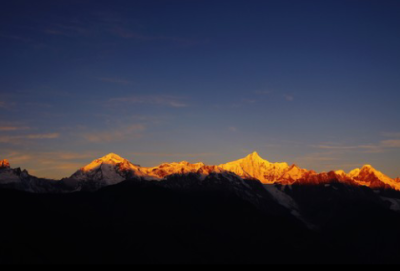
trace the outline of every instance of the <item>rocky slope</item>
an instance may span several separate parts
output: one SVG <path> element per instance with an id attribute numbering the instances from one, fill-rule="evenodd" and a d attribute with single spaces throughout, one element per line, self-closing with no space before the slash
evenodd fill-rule
<path id="1" fill-rule="evenodd" d="M 64 187 L 63 183 L 58 181 L 40 178 L 30 175 L 27 170 L 22 170 L 19 168 L 12 169 L 9 164 L 7 160 L 2 160 L 0 168 L 0 188 L 4 188 L 20 190 L 33 193 L 47 193 L 63 191 L 71 191 L 66 187 Z"/>

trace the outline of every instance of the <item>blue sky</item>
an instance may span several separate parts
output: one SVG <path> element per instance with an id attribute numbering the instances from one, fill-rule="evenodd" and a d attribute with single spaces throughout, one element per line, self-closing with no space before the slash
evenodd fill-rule
<path id="1" fill-rule="evenodd" d="M 400 2 L 395 0 L 297 1 L 284 0 L 274 1 L 191 0 L 99 1 L 86 0 L 30 1 L 15 0 L 2 3 L 0 15 L 0 158 L 8 158 L 14 166 L 20 166 L 39 176 L 60 178 L 72 174 L 75 170 L 96 158 L 113 151 L 142 166 L 154 166 L 160 163 L 184 160 L 217 164 L 240 158 L 255 150 L 268 161 L 284 161 L 320 171 L 335 169 L 349 170 L 369 163 L 392 177 L 400 176 L 400 30 Z"/>

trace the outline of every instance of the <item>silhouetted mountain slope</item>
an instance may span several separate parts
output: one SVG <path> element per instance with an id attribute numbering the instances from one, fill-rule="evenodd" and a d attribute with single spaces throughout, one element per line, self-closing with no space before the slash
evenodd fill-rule
<path id="1" fill-rule="evenodd" d="M 0 189 L 0 209 L 5 223 L 1 223 L 0 228 L 2 235 L 0 245 L 0 262 L 5 263 L 230 263 L 246 263 L 287 261 L 287 255 L 292 255 L 290 261 L 294 260 L 309 241 L 310 232 L 304 228 L 283 217 L 268 215 L 259 211 L 250 204 L 229 193 L 223 193 L 219 191 L 183 192 L 175 191 L 151 185 L 145 185 L 132 182 L 125 182 L 118 185 L 105 188 L 95 193 L 82 193 L 59 195 L 38 195 Z M 284 258 L 281 254 L 283 250 L 288 250 Z"/>
<path id="2" fill-rule="evenodd" d="M 277 186 L 284 191 L 283 192 L 294 200 L 305 219 L 317 225 L 324 225 L 334 213 L 348 207 L 347 205 L 356 202 L 367 202 L 385 209 L 390 210 L 392 206 L 392 200 L 395 201 L 400 199 L 400 192 L 389 190 L 372 190 L 366 187 L 356 187 L 338 183 L 335 184 L 325 185 L 314 185 L 306 186 L 302 185 L 284 186 Z M 396 211 L 400 216 L 399 210 L 392 209 L 392 211 Z"/>
<path id="3" fill-rule="evenodd" d="M 392 190 L 372 190 L 366 187 L 355 187 L 337 183 L 330 185 L 311 186 L 297 185 L 289 187 L 282 187 L 289 196 L 296 202 L 302 215 L 305 219 L 318 226 L 322 246 L 327 254 L 326 262 L 338 263 L 400 263 L 400 213 L 390 210 L 391 204 L 387 199 L 400 199 L 400 193 Z"/>
<path id="4" fill-rule="evenodd" d="M 250 203 L 239 198 L 236 194 L 216 189 L 188 190 L 167 189 L 151 183 L 126 181 L 114 186 L 110 186 L 93 193 L 84 192 L 68 194 L 32 194 L 10 190 L 0 190 L 0 211 L 3 221 L 0 225 L 1 236 L 0 241 L 0 263 L 7 263 L 394 263 L 400 263 L 400 216 L 367 197 L 352 198 L 351 191 L 348 197 L 340 197 L 333 188 L 306 186 L 293 187 L 291 194 L 302 210 L 309 209 L 308 215 L 316 221 L 322 221 L 319 230 L 310 230 L 279 212 L 257 209 Z"/>

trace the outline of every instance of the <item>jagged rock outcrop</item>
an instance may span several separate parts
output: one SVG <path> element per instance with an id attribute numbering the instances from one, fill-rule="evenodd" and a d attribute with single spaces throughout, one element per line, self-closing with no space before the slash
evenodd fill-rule
<path id="1" fill-rule="evenodd" d="M 8 169 L 10 168 L 10 164 L 8 160 L 6 159 L 2 160 L 0 160 L 0 169 Z"/>
<path id="2" fill-rule="evenodd" d="M 191 164 L 188 162 L 184 161 L 179 163 L 165 163 L 159 166 L 151 168 L 142 168 L 143 172 L 148 176 L 153 177 L 158 179 L 162 179 L 168 176 L 176 174 L 188 174 L 193 173 L 201 175 L 208 175 L 212 173 L 222 173 L 223 171 L 222 169 L 215 166 L 208 166 L 202 163 Z"/>
<path id="3" fill-rule="evenodd" d="M 3 160 L 1 164 L 0 171 L 0 187 L 5 188 L 19 190 L 27 192 L 36 193 L 43 193 L 56 192 L 54 193 L 63 192 L 67 192 L 69 188 L 63 187 L 62 182 L 46 179 L 40 178 L 30 175 L 27 170 L 22 170 L 19 168 L 12 169 L 7 160 Z"/>

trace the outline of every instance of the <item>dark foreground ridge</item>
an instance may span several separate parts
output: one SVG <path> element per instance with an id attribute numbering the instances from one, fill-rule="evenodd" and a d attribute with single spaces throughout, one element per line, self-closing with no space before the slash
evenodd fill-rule
<path id="1" fill-rule="evenodd" d="M 371 195 L 376 193 L 367 188 L 350 188 L 339 185 L 330 187 L 320 186 L 292 186 L 285 192 L 297 202 L 303 214 L 318 225 L 318 229 L 309 229 L 278 208 L 261 209 L 231 192 L 218 189 L 171 189 L 147 182 L 126 181 L 116 185 L 103 188 L 96 192 L 83 192 L 67 194 L 34 194 L 4 189 L 0 189 L 0 211 L 2 218 L 0 225 L 0 263 L 148 263 L 152 264 L 169 263 L 400 263 L 400 215 L 384 206 Z M 276 204 L 271 200 L 270 205 Z"/>

